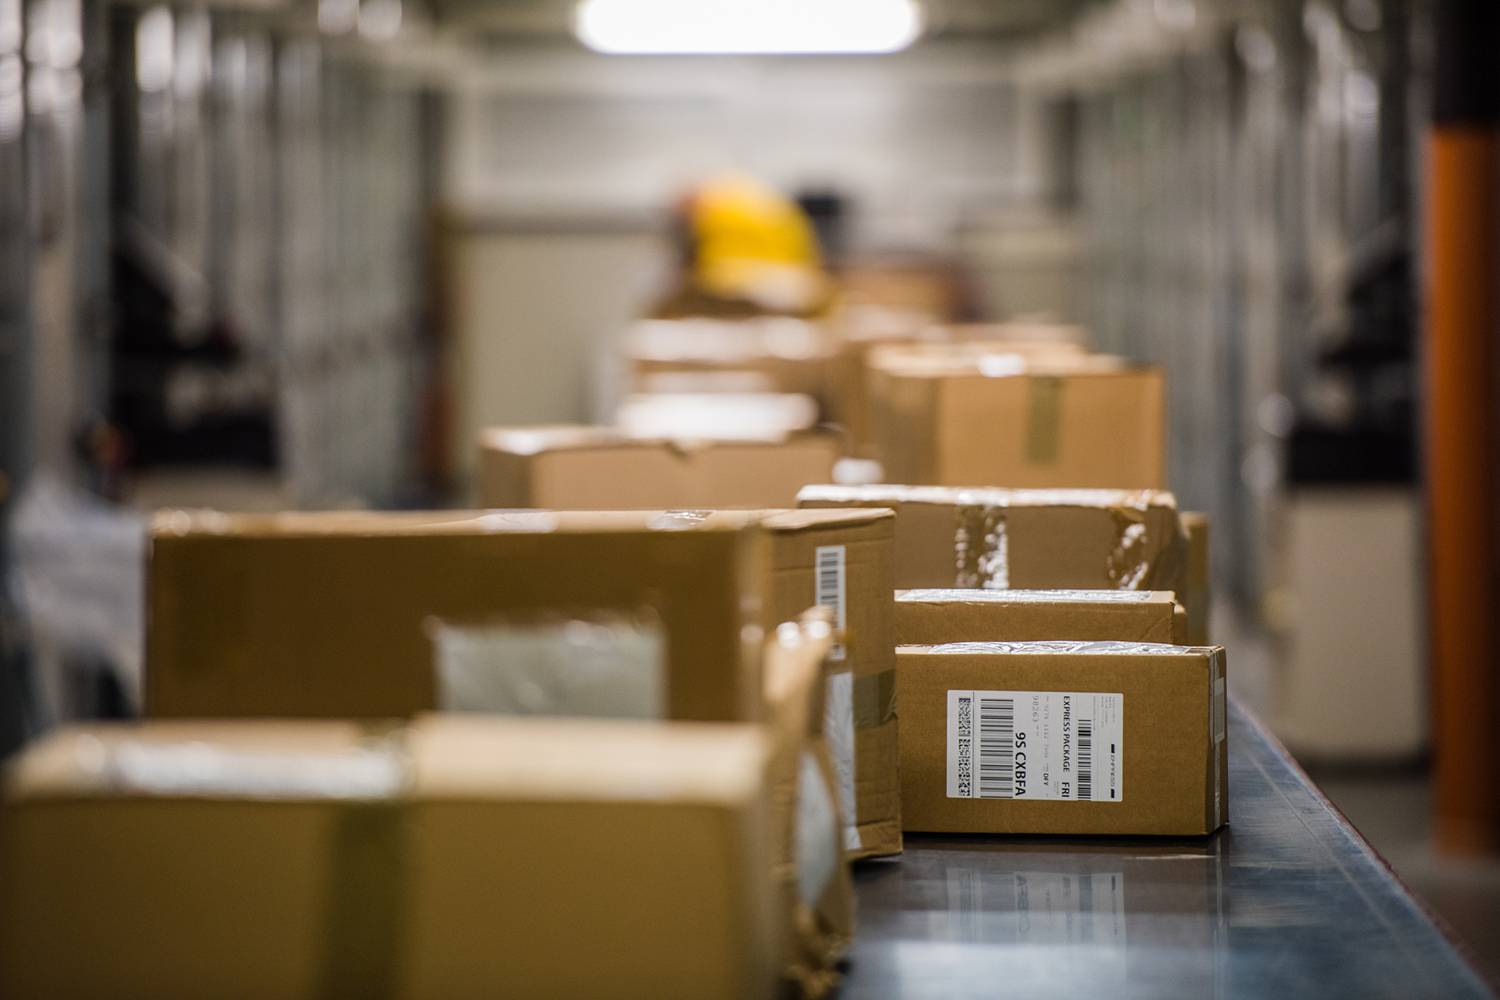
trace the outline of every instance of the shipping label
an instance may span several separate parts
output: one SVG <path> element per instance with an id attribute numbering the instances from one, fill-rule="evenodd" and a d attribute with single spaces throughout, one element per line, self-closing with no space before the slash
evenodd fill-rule
<path id="1" fill-rule="evenodd" d="M 1123 693 L 951 690 L 947 692 L 947 796 L 953 798 L 1118 802 L 1123 800 Z"/>

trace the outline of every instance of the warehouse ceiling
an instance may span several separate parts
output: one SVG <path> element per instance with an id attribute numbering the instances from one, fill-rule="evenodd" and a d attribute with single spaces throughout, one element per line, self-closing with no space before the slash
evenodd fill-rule
<path id="1" fill-rule="evenodd" d="M 496 44 L 551 42 L 571 38 L 574 0 L 427 0 L 436 22 L 445 28 L 480 37 Z M 1095 4 L 1096 0 L 923 0 L 927 37 L 961 36 L 970 38 L 1019 39 L 1066 22 L 1084 8 Z"/>

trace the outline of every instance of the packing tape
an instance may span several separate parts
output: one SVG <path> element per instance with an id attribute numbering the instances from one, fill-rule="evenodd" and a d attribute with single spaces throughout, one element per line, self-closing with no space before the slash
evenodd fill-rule
<path id="1" fill-rule="evenodd" d="M 1120 590 L 1177 589 L 1178 568 L 1184 556 L 1185 544 L 1181 537 L 1170 539 L 1164 546 L 1152 534 L 1148 525 L 1155 493 L 1151 491 L 1137 491 L 1120 497 L 1112 504 L 1086 504 L 1108 510 L 1114 520 L 1115 540 L 1106 556 L 1105 576 L 1111 588 Z M 955 588 L 1001 590 L 1010 588 L 1007 518 L 1009 503 L 972 502 L 955 506 Z M 1058 500 L 1070 506 L 1076 505 L 1072 498 Z"/>
<path id="2" fill-rule="evenodd" d="M 1148 548 L 1151 541 L 1146 522 L 1146 510 L 1127 506 L 1117 506 L 1110 509 L 1116 524 L 1117 541 L 1106 559 L 1106 576 L 1115 588 L 1128 590 L 1141 589 L 1151 568 Z"/>
<path id="3" fill-rule="evenodd" d="M 521 614 L 473 624 L 428 618 L 423 627 L 431 638 L 440 710 L 506 715 L 584 716 L 603 718 L 662 719 L 666 714 L 668 694 L 666 637 L 658 619 L 644 612 L 633 615 L 608 612 L 572 615 Z"/>
<path id="4" fill-rule="evenodd" d="M 1028 393 L 1025 444 L 1025 452 L 1028 462 L 1036 464 L 1056 464 L 1060 449 L 1060 426 L 1062 406 L 1063 380 L 1055 376 L 1034 376 L 1028 379 Z"/>
<path id="5" fill-rule="evenodd" d="M 1110 508 L 1115 521 L 1117 540 L 1107 560 L 1106 573 L 1110 583 L 1118 589 L 1165 590 L 1182 591 L 1182 574 L 1186 567 L 1187 541 L 1177 516 L 1169 518 L 1172 527 L 1170 538 L 1160 539 L 1152 536 L 1149 526 L 1152 500 L 1155 495 L 1152 491 L 1138 491 Z"/>
<path id="6" fill-rule="evenodd" d="M 1008 538 L 1006 528 L 1006 511 L 1003 506 L 986 504 L 970 504 L 956 507 L 954 551 L 955 557 L 955 587 L 963 589 L 1009 589 Z"/>
<path id="7" fill-rule="evenodd" d="M 856 676 L 854 682 L 854 719 L 856 729 L 866 729 L 877 728 L 895 717 L 896 674 L 894 669 L 887 669 L 875 674 Z"/>
<path id="8" fill-rule="evenodd" d="M 319 995 L 329 998 L 356 997 L 384 1000 L 397 994 L 402 919 L 407 893 L 405 856 L 409 811 L 401 800 L 349 801 L 338 811 L 330 855 L 329 883 L 323 935 L 324 951 L 319 974 Z"/>
<path id="9" fill-rule="evenodd" d="M 857 808 L 856 785 L 855 709 L 854 676 L 849 670 L 828 674 L 825 689 L 823 731 L 832 761 L 841 812 L 845 822 L 843 839 L 846 850 L 858 850 L 862 847 L 856 821 Z"/>
<path id="10" fill-rule="evenodd" d="M 337 813 L 331 851 L 323 938 L 324 952 L 319 974 L 319 995 L 330 998 L 355 996 L 383 1000 L 396 995 L 400 965 L 401 925 L 407 902 L 407 842 L 411 814 L 407 804 L 412 772 L 401 729 L 375 722 L 366 730 L 370 748 L 388 758 L 400 774 L 400 785 L 390 796 L 347 801 Z"/>

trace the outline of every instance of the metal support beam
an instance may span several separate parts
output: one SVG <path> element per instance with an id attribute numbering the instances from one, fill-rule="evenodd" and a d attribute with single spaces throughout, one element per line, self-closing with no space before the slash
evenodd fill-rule
<path id="1" fill-rule="evenodd" d="M 1433 125 L 1428 142 L 1428 201 L 1426 242 L 1426 459 L 1430 556 L 1429 587 L 1434 699 L 1435 827 L 1439 848 L 1452 853 L 1500 853 L 1500 755 L 1495 752 L 1500 718 L 1500 412 L 1500 128 L 1500 86 L 1493 54 L 1500 49 L 1500 7 L 1491 0 L 1444 0 L 1436 5 L 1435 95 Z"/>

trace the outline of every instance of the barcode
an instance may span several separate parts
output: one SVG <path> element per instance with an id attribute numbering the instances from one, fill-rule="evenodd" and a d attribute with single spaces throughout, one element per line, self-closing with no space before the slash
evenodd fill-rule
<path id="1" fill-rule="evenodd" d="M 1015 796 L 1015 751 L 1014 698 L 980 697 L 979 702 L 979 797 L 1009 799 Z"/>
<path id="2" fill-rule="evenodd" d="M 1081 801 L 1092 801 L 1093 754 L 1092 750 L 1093 720 L 1080 719 L 1077 724 L 1076 769 L 1077 776 L 1076 785 L 1077 799 Z"/>
<path id="3" fill-rule="evenodd" d="M 815 603 L 830 608 L 833 612 L 835 629 L 845 629 L 845 547 L 841 545 L 817 547 L 815 554 Z M 830 654 L 830 659 L 844 659 L 843 645 L 836 644 Z"/>
<path id="4" fill-rule="evenodd" d="M 1029 801 L 1080 802 L 1097 809 L 1100 803 L 1117 803 L 1122 799 L 1121 762 L 1124 696 L 1120 693 L 1092 692 L 982 690 L 947 690 L 945 791 L 948 798 L 990 800 L 992 810 L 1001 801 L 1007 811 Z"/>

